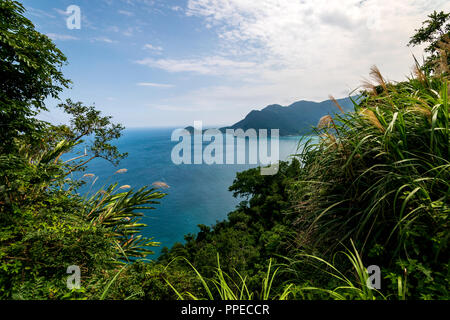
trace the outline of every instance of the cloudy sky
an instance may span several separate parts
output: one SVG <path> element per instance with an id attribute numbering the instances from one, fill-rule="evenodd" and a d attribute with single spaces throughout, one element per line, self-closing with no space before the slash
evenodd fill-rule
<path id="1" fill-rule="evenodd" d="M 175 126 L 192 125 L 194 120 L 202 120 L 205 125 L 223 125 L 235 123 L 253 109 L 260 109 L 270 104 L 288 105 L 297 100 L 323 101 L 331 94 L 337 97 L 344 97 L 358 87 L 372 65 L 376 64 L 389 80 L 402 80 L 409 74 L 413 63 L 412 54 L 422 58 L 421 48 L 407 47 L 408 39 L 433 10 L 450 11 L 450 1 L 443 0 L 202 0 L 22 0 L 27 10 L 26 16 L 34 22 L 38 30 L 52 38 L 70 61 L 63 71 L 73 82 L 73 88 L 64 92 L 61 98 L 70 98 L 92 104 L 128 127 Z M 66 21 L 68 17 L 66 10 L 69 5 L 77 5 L 81 10 L 81 29 L 68 29 Z M 61 122 L 64 118 L 58 111 L 41 116 L 46 120 Z M 48 104 L 51 109 L 57 102 L 49 100 Z"/>

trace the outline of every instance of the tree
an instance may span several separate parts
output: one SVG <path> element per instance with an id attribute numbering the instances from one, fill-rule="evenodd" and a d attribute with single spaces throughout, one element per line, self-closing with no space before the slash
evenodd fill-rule
<path id="1" fill-rule="evenodd" d="M 37 185 L 45 181 L 56 181 L 54 168 L 61 156 L 83 141 L 86 136 L 92 136 L 93 140 L 87 148 L 90 152 L 66 164 L 67 171 L 56 176 L 63 178 L 74 171 L 83 170 L 88 162 L 94 158 L 101 157 L 115 164 L 127 154 L 121 153 L 109 142 L 120 137 L 123 126 L 111 122 L 111 117 L 104 116 L 92 106 L 87 107 L 80 102 L 67 101 L 58 106 L 72 117 L 70 125 L 55 126 L 35 118 L 40 111 L 47 110 L 44 101 L 47 97 L 58 98 L 59 93 L 71 83 L 63 76 L 61 69 L 67 60 L 65 56 L 48 37 L 36 31 L 32 22 L 23 16 L 25 9 L 20 3 L 10 0 L 1 0 L 0 5 L 0 78 L 5 80 L 0 82 L 0 172 L 0 190 L 7 203 L 24 198 L 25 182 Z M 29 163 L 45 163 L 38 158 L 57 147 L 59 154 L 54 160 L 53 167 L 49 172 L 50 164 L 46 163 L 46 170 L 39 170 Z"/>
<path id="2" fill-rule="evenodd" d="M 69 100 L 58 105 L 72 118 L 69 124 L 58 126 L 36 119 L 37 113 L 46 109 L 44 100 L 49 97 L 58 98 L 58 93 L 69 85 L 60 70 L 67 59 L 49 38 L 35 30 L 33 24 L 23 16 L 24 7 L 16 1 L 0 0 L 0 197 L 0 285 L 0 298 L 17 299 L 51 299 L 72 297 L 65 284 L 66 270 L 69 265 L 78 265 L 83 275 L 84 291 L 95 292 L 107 273 L 116 273 L 117 265 L 144 257 L 152 252 L 149 248 L 159 244 L 151 239 L 142 236 L 141 231 L 145 225 L 140 222 L 142 211 L 152 209 L 165 194 L 153 188 L 143 187 L 135 192 L 129 185 L 120 186 L 116 183 L 101 190 L 90 196 L 82 197 L 75 190 L 83 181 L 67 178 L 71 173 L 85 169 L 87 163 L 95 158 L 102 158 L 116 164 L 127 155 L 118 151 L 111 141 L 120 137 L 123 129 L 123 125 L 112 123 L 110 116 L 105 116 L 93 107 Z M 74 151 L 74 147 L 85 142 L 85 152 L 80 156 L 71 156 L 70 160 L 63 159 L 63 155 Z"/>
<path id="3" fill-rule="evenodd" d="M 36 31 L 32 22 L 23 16 L 25 9 L 19 2 L 8 0 L 1 0 L 0 5 L 0 76 L 1 80 L 0 85 L 0 149 L 2 153 L 14 147 L 13 139 L 23 135 L 33 139 L 42 128 L 43 124 L 33 117 L 41 110 L 46 110 L 44 100 L 50 96 L 56 99 L 61 91 L 69 86 L 70 82 L 62 75 L 61 68 L 66 62 L 66 58 L 48 37 Z"/>
<path id="4" fill-rule="evenodd" d="M 435 11 L 427 17 L 430 19 L 424 21 L 423 26 L 419 29 L 415 29 L 416 33 L 411 38 L 408 44 L 409 45 L 415 46 L 423 44 L 428 44 L 424 51 L 430 55 L 425 61 L 423 68 L 428 71 L 432 72 L 436 72 L 439 67 L 441 56 L 446 59 L 446 64 L 450 64 L 450 57 L 448 47 L 444 44 L 448 44 L 450 39 L 450 25 L 448 22 L 450 19 L 450 13 L 438 12 Z"/>

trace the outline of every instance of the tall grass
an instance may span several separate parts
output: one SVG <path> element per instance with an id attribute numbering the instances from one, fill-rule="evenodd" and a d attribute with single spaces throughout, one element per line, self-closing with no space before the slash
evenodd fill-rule
<path id="1" fill-rule="evenodd" d="M 267 272 L 261 285 L 260 293 L 250 292 L 246 282 L 247 278 L 235 270 L 237 281 L 221 269 L 219 254 L 217 254 L 217 267 L 214 273 L 214 276 L 210 278 L 205 278 L 186 258 L 178 258 L 173 260 L 167 267 L 173 262 L 178 259 L 184 260 L 194 272 L 201 283 L 205 292 L 204 297 L 210 300 L 266 300 L 273 299 L 286 300 L 289 296 L 291 291 L 292 285 L 287 285 L 280 294 L 273 293 L 272 289 L 273 282 L 278 272 L 279 268 L 275 269 L 272 273 L 272 261 L 270 258 Z M 169 285 L 176 294 L 180 300 L 188 299 L 195 300 L 203 299 L 203 297 L 198 296 L 198 294 L 190 292 L 180 292 L 166 279 L 167 284 Z"/>
<path id="2" fill-rule="evenodd" d="M 369 274 L 356 247 L 351 240 L 352 248 L 344 251 L 338 251 L 334 256 L 331 262 L 316 255 L 311 254 L 301 253 L 292 258 L 285 258 L 289 261 L 285 266 L 285 271 L 293 275 L 293 277 L 298 279 L 302 277 L 301 273 L 295 264 L 305 265 L 305 263 L 312 265 L 319 273 L 324 274 L 329 285 L 325 286 L 316 286 L 308 284 L 302 284 L 292 287 L 292 293 L 297 297 L 304 299 L 322 299 L 345 300 L 386 300 L 391 297 L 385 295 L 380 291 L 369 285 Z M 395 298 L 400 299 L 404 299 L 405 295 L 403 289 L 404 278 L 400 277 L 398 294 Z M 343 265 L 342 260 L 335 259 L 337 255 L 342 255 L 347 263 Z M 348 269 L 343 267 L 347 265 L 351 267 Z"/>

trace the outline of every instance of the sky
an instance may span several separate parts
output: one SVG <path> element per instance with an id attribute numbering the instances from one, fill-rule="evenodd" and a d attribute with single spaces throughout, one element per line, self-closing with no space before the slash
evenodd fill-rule
<path id="1" fill-rule="evenodd" d="M 270 104 L 288 105 L 299 100 L 324 101 L 331 94 L 338 98 L 346 97 L 361 85 L 362 80 L 367 79 L 370 67 L 376 64 L 387 79 L 399 82 L 412 73 L 413 54 L 420 60 L 424 55 L 421 47 L 407 47 L 409 39 L 433 10 L 450 12 L 450 1 L 441 0 L 201 0 L 21 0 L 27 10 L 26 15 L 35 25 L 37 30 L 49 36 L 69 59 L 62 72 L 74 83 L 59 96 L 62 100 L 69 98 L 92 105 L 127 127 L 184 127 L 203 120 L 204 126 L 230 125 L 242 119 L 251 110 L 259 110 Z M 55 123 L 66 122 L 66 117 L 56 108 L 57 100 L 48 100 L 49 113 L 42 114 L 40 118 Z M 72 5 L 79 6 L 81 19 L 80 29 L 69 29 L 67 8 Z"/>

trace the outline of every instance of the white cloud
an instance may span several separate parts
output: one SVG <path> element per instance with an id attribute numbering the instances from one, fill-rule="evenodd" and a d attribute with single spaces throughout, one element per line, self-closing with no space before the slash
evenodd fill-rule
<path id="1" fill-rule="evenodd" d="M 163 111 L 183 112 L 197 112 L 199 111 L 198 108 L 191 108 L 183 106 L 183 107 L 178 106 L 166 105 L 162 105 L 158 104 L 160 105 L 148 105 L 148 107 L 156 109 Z"/>
<path id="2" fill-rule="evenodd" d="M 41 18 L 49 18 L 54 19 L 55 17 L 55 16 L 51 14 L 46 11 L 39 9 L 31 7 L 27 7 L 27 11 L 30 15 L 35 16 Z"/>
<path id="3" fill-rule="evenodd" d="M 146 58 L 136 62 L 151 68 L 157 68 L 173 73 L 182 72 L 225 77 L 234 80 L 234 85 L 208 87 L 194 90 L 182 96 L 164 101 L 174 110 L 197 110 L 203 116 L 202 111 L 213 108 L 219 112 L 232 108 L 243 116 L 249 111 L 272 103 L 289 104 L 297 100 L 305 99 L 319 101 L 327 99 L 329 93 L 341 98 L 358 87 L 372 65 L 376 64 L 387 78 L 393 80 L 403 80 L 413 64 L 412 54 L 421 59 L 422 48 L 406 47 L 409 39 L 433 10 L 450 11 L 450 2 L 445 0 L 342 0 L 336 1 L 320 0 L 189 0 L 185 15 L 203 18 L 204 26 L 216 32 L 219 48 L 216 52 L 207 52 L 204 56 L 156 59 Z M 242 117 L 233 111 L 234 121 Z"/>
<path id="4" fill-rule="evenodd" d="M 145 44 L 144 47 L 144 49 L 152 50 L 153 51 L 157 51 L 159 52 L 163 50 L 164 49 L 160 46 L 155 46 L 151 44 Z"/>
<path id="5" fill-rule="evenodd" d="M 110 39 L 111 38 L 103 37 L 97 37 L 95 39 L 94 37 L 91 41 L 95 42 L 99 42 L 112 43 L 110 44 L 114 43 L 117 43 L 118 41 Z"/>
<path id="6" fill-rule="evenodd" d="M 412 0 L 398 0 L 394 1 L 380 0 L 342 0 L 338 1 L 318 0 L 301 1 L 295 0 L 262 0 L 258 1 L 244 0 L 189 0 L 187 14 L 202 17 L 206 23 L 216 26 L 217 34 L 224 41 L 229 53 L 256 55 L 264 60 L 275 59 L 287 67 L 298 66 L 309 66 L 347 64 L 364 54 L 369 59 L 374 58 L 387 47 L 394 48 L 405 47 L 409 37 L 425 18 L 427 13 L 440 7 L 449 7 L 448 1 Z M 394 59 L 404 59 L 404 56 L 400 57 L 393 55 Z M 375 16 L 378 21 L 374 21 Z"/>
<path id="7" fill-rule="evenodd" d="M 55 40 L 60 40 L 64 41 L 69 40 L 79 40 L 79 38 L 69 35 L 61 34 L 49 33 L 47 34 L 46 34 L 50 39 Z"/>
<path id="8" fill-rule="evenodd" d="M 155 106 L 162 110 L 184 112 L 190 113 L 186 116 L 186 121 L 191 122 L 194 120 L 204 120 L 211 123 L 231 124 L 243 118 L 251 109 L 260 109 L 268 104 L 267 101 L 284 105 L 288 105 L 297 100 L 298 91 L 282 84 L 249 84 L 237 88 L 233 86 L 222 85 L 205 87 L 193 90 L 185 94 L 167 98 L 161 100 L 161 105 Z"/>
<path id="9" fill-rule="evenodd" d="M 122 15 L 124 15 L 129 17 L 134 16 L 134 13 L 129 11 L 123 10 L 118 10 L 117 12 Z"/>
<path id="10" fill-rule="evenodd" d="M 67 16 L 70 14 L 65 10 L 63 10 L 58 8 L 54 8 L 54 10 L 60 15 Z"/>
<path id="11" fill-rule="evenodd" d="M 295 101 L 294 97 L 297 92 L 288 87 L 281 85 L 274 84 L 272 85 L 250 85 L 237 88 L 232 86 L 213 86 L 194 90 L 182 95 L 161 99 L 158 104 L 146 105 L 152 109 L 156 109 L 165 112 L 167 119 L 167 114 L 170 114 L 170 119 L 175 122 L 169 124 L 183 126 L 192 125 L 195 120 L 202 120 L 207 126 L 223 126 L 230 125 L 244 118 L 247 113 L 253 109 L 260 109 L 268 104 L 267 101 L 284 105 L 288 105 Z"/>
<path id="12" fill-rule="evenodd" d="M 116 33 L 120 32 L 120 28 L 117 26 L 109 26 L 108 29 L 109 30 L 113 32 L 117 32 Z"/>
<path id="13" fill-rule="evenodd" d="M 147 58 L 142 60 L 136 61 L 139 64 L 162 69 L 171 72 L 192 72 L 204 75 L 211 75 L 234 74 L 238 72 L 241 74 L 253 73 L 253 69 L 256 65 L 255 63 L 251 62 L 233 60 L 218 56 L 213 56 L 200 59 L 187 59 L 183 60 L 171 59 L 159 59 Z"/>
<path id="14" fill-rule="evenodd" d="M 171 84 L 149 83 L 151 82 L 140 82 L 142 83 L 137 83 L 138 86 L 154 87 L 161 88 L 171 88 L 175 86 Z"/>

